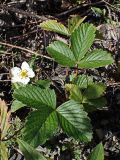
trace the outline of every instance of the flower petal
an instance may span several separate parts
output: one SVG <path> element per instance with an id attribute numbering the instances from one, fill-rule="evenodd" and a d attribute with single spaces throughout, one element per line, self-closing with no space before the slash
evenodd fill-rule
<path id="1" fill-rule="evenodd" d="M 16 75 L 17 76 L 13 76 L 11 79 L 12 84 L 13 83 L 20 82 L 21 81 L 20 77 Z"/>
<path id="2" fill-rule="evenodd" d="M 28 77 L 32 78 L 35 77 L 35 74 L 31 68 L 28 70 Z"/>
<path id="3" fill-rule="evenodd" d="M 16 76 L 20 73 L 21 69 L 17 67 L 13 67 L 11 70 L 11 72 L 12 76 Z"/>
<path id="4" fill-rule="evenodd" d="M 23 83 L 24 84 L 28 84 L 28 83 L 30 80 L 30 78 L 28 77 L 24 78 L 21 78 L 19 82 Z"/>
<path id="5" fill-rule="evenodd" d="M 22 71 L 23 70 L 27 70 L 27 72 L 30 68 L 29 64 L 25 61 L 24 61 L 21 66 Z"/>

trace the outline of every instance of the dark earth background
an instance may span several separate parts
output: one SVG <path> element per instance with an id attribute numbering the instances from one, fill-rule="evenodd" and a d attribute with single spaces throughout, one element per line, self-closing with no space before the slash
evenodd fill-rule
<path id="1" fill-rule="evenodd" d="M 48 79 L 52 81 L 52 88 L 54 88 L 58 97 L 58 104 L 64 103 L 65 99 L 64 83 L 66 79 L 66 75 L 65 69 L 52 60 L 46 52 L 45 48 L 51 41 L 60 37 L 60 35 L 54 33 L 41 30 L 38 25 L 45 20 L 50 19 L 55 19 L 67 25 L 67 20 L 73 15 L 79 15 L 82 17 L 87 16 L 84 22 L 93 23 L 102 34 L 102 38 L 95 41 L 92 48 L 102 48 L 110 52 L 113 56 L 115 60 L 114 64 L 97 69 L 86 69 L 79 70 L 79 74 L 84 74 L 93 76 L 98 81 L 104 82 L 107 86 L 105 95 L 107 99 L 107 106 L 101 110 L 97 110 L 89 115 L 92 123 L 94 132 L 93 139 L 90 143 L 86 144 L 77 142 L 63 134 L 62 132 L 55 136 L 54 138 L 38 149 L 50 157 L 54 157 L 55 160 L 74 160 L 77 153 L 81 156 L 80 160 L 86 160 L 86 158 L 94 147 L 101 141 L 103 142 L 105 153 L 105 160 L 120 160 L 120 21 L 120 8 L 114 4 L 120 4 L 120 0 L 108 0 L 104 1 L 90 0 L 82 0 L 81 4 L 68 0 L 20 0 L 0 0 L 0 49 L 1 47 L 0 56 L 0 97 L 5 100 L 10 108 L 12 101 L 12 92 L 9 72 L 13 65 L 20 66 L 23 61 L 27 61 L 28 62 L 35 57 L 34 51 L 38 53 L 34 67 L 36 74 L 36 79 Z M 26 109 L 20 109 L 12 116 L 15 117 L 16 115 L 22 120 L 24 120 L 30 110 Z M 11 160 L 15 159 L 25 159 L 13 149 L 11 152 Z M 97 7 L 106 11 L 105 15 L 99 14 L 92 11 L 91 7 Z M 69 68 L 69 73 L 73 73 L 75 71 Z M 108 19 L 110 23 L 107 23 Z"/>

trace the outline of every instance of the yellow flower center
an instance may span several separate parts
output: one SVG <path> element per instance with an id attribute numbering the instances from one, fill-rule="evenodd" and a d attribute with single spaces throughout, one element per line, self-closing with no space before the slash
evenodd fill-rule
<path id="1" fill-rule="evenodd" d="M 29 77 L 28 76 L 28 72 L 26 70 L 22 70 L 20 73 L 20 77 L 23 78 Z"/>

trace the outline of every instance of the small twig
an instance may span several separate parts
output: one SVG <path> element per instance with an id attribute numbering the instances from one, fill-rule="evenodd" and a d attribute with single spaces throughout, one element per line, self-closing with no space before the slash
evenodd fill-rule
<path id="1" fill-rule="evenodd" d="M 120 86 L 120 82 L 115 82 L 117 83 L 113 82 L 111 82 L 106 85 L 108 86 Z"/>
<path id="2" fill-rule="evenodd" d="M 19 36 L 15 36 L 10 38 L 11 40 L 14 39 L 21 39 L 29 35 L 30 34 L 35 33 L 37 31 L 35 30 L 32 31 L 27 33 Z"/>
<path id="3" fill-rule="evenodd" d="M 4 73 L 0 74 L 0 76 L 7 75 L 9 75 L 9 73 Z"/>
<path id="4" fill-rule="evenodd" d="M 43 57 L 47 59 L 53 60 L 53 59 L 47 56 L 43 55 L 39 53 L 39 54 L 35 52 L 25 48 L 19 46 L 13 45 L 8 43 L 0 42 L 0 45 L 4 45 L 9 47 L 18 49 L 22 50 L 26 52 L 28 52 L 35 55 Z"/>
<path id="5" fill-rule="evenodd" d="M 24 16 L 35 18 L 39 19 L 43 21 L 48 20 L 48 18 L 44 16 L 39 16 L 30 12 L 23 11 L 23 10 L 11 7 L 0 4 L 0 9 L 6 10 L 12 12 L 14 12 L 20 14 Z"/>
<path id="6" fill-rule="evenodd" d="M 9 53 L 3 50 L 0 50 L 0 53 L 3 54 L 11 55 L 11 53 Z"/>
<path id="7" fill-rule="evenodd" d="M 104 0 L 102 0 L 105 4 L 119 12 L 120 12 L 120 9 L 112 5 L 106 1 Z"/>
<path id="8" fill-rule="evenodd" d="M 67 10 L 59 14 L 58 14 L 54 16 L 58 18 L 62 17 L 67 16 L 74 13 L 84 7 L 86 7 L 95 6 L 99 4 L 103 4 L 104 5 L 105 4 L 119 12 L 120 12 L 120 9 L 119 9 L 116 7 L 110 4 L 104 0 L 101 0 L 101 1 L 93 3 L 86 3 L 88 4 L 85 3 L 81 4 L 69 9 L 70 10 Z"/>
<path id="9" fill-rule="evenodd" d="M 17 132 L 18 133 L 22 130 L 24 126 L 21 127 L 21 128 L 16 131 L 15 132 L 14 134 L 5 139 L 2 139 L 2 141 L 7 141 L 14 137 L 16 134 L 17 136 Z"/>
<path id="10" fill-rule="evenodd" d="M 15 147 L 13 147 L 13 149 L 23 156 L 22 152 L 17 148 Z"/>
<path id="11" fill-rule="evenodd" d="M 93 6 L 104 3 L 102 0 L 101 1 L 93 3 L 89 3 L 87 4 L 85 3 L 81 4 L 69 9 L 70 10 L 67 10 L 59 14 L 58 14 L 54 16 L 58 18 L 72 14 L 76 11 L 77 11 L 82 8 L 85 7 Z"/>
<path id="12" fill-rule="evenodd" d="M 59 92 L 62 93 L 62 92 L 57 86 L 55 83 L 48 74 L 44 71 L 43 70 L 44 73 L 54 85 Z"/>
<path id="13" fill-rule="evenodd" d="M 0 82 L 10 82 L 12 80 L 0 80 Z"/>
<path id="14" fill-rule="evenodd" d="M 68 66 L 66 69 L 66 77 L 69 76 L 68 70 Z"/>

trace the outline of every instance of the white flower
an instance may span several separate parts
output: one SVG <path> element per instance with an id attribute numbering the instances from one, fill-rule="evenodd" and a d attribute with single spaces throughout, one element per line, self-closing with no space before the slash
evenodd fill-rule
<path id="1" fill-rule="evenodd" d="M 21 66 L 21 68 L 15 67 L 14 66 L 11 70 L 12 77 L 11 80 L 12 83 L 19 82 L 24 83 L 22 84 L 27 84 L 30 80 L 31 77 L 32 79 L 35 75 L 35 74 L 32 69 L 32 67 L 31 69 L 28 63 L 24 61 Z"/>

